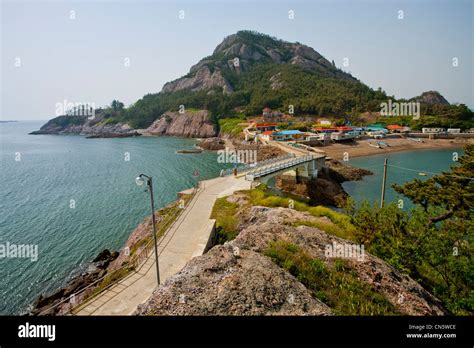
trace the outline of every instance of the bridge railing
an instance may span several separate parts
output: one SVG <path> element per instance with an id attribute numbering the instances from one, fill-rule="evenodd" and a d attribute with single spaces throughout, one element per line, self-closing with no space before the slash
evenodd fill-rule
<path id="1" fill-rule="evenodd" d="M 296 154 L 287 154 L 285 155 L 284 155 L 272 158 L 266 160 L 260 161 L 255 164 L 250 164 L 246 163 L 238 164 L 237 167 L 238 172 L 241 173 L 247 171 L 251 171 L 273 163 L 281 162 L 281 161 L 297 157 L 294 155 Z M 221 176 L 227 176 L 232 174 L 233 172 L 233 168 L 227 168 L 229 169 L 224 170 Z"/>
<path id="2" fill-rule="evenodd" d="M 252 181 L 256 178 L 258 178 L 266 175 L 272 173 L 279 171 L 283 169 L 289 168 L 302 163 L 315 159 L 315 156 L 311 155 L 304 155 L 306 156 L 295 157 L 291 159 L 280 161 L 276 163 L 268 165 L 249 171 L 246 175 L 246 180 Z"/>
<path id="3" fill-rule="evenodd" d="M 73 314 L 77 309 L 82 307 L 96 297 L 113 286 L 118 283 L 131 274 L 139 272 L 154 250 L 154 241 L 152 238 L 143 248 L 132 257 L 126 265 L 112 271 L 97 279 L 88 285 L 65 298 L 59 302 L 39 312 L 38 315 L 48 314 L 52 310 L 61 305 L 68 303 L 70 304 L 55 315 L 64 315 Z M 161 234 L 157 246 L 161 245 L 167 232 L 172 228 L 181 215 L 191 203 L 197 194 L 200 188 L 200 181 L 194 189 L 190 197 L 187 201 L 184 207 L 178 210 L 173 214 L 164 219 L 161 216 L 157 222 L 157 234 Z M 96 291 L 96 287 L 100 287 L 101 282 L 114 274 L 114 280 L 109 283 L 105 286 Z M 77 304 L 74 299 L 78 299 L 82 298 Z M 122 272 L 120 271 L 130 270 L 130 272 Z"/>

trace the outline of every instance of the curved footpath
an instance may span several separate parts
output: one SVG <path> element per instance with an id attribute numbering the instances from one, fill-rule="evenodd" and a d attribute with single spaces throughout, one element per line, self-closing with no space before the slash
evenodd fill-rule
<path id="1" fill-rule="evenodd" d="M 158 246 L 160 277 L 162 283 L 182 269 L 189 260 L 204 253 L 212 232 L 215 221 L 210 219 L 212 209 L 217 198 L 230 195 L 239 190 L 250 189 L 251 183 L 242 176 L 237 177 L 229 176 L 202 181 L 199 191 L 175 223 L 159 241 Z M 153 253 L 151 253 L 138 272 L 134 272 L 84 305 L 78 308 L 75 315 L 131 315 L 137 307 L 148 299 L 157 285 L 155 262 Z"/>

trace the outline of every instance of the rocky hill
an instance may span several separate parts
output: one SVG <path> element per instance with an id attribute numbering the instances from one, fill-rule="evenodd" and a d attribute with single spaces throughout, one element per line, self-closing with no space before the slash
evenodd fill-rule
<path id="1" fill-rule="evenodd" d="M 242 114 L 249 116 L 260 115 L 263 108 L 267 107 L 287 113 L 291 104 L 295 115 L 318 115 L 331 116 L 343 120 L 349 115 L 380 111 L 380 104 L 390 99 L 381 88 L 375 90 L 369 87 L 324 57 L 313 48 L 297 42 L 292 43 L 253 31 L 243 30 L 224 38 L 213 51 L 211 55 L 202 59 L 190 68 L 188 74 L 165 84 L 159 93 L 148 94 L 127 108 L 117 101 L 108 109 L 101 110 L 106 123 L 94 123 L 92 129 L 88 127 L 90 123 L 86 118 L 67 122 L 60 116 L 52 120 L 54 124 L 46 125 L 39 131 L 32 134 L 70 133 L 110 133 L 116 130 L 102 129 L 98 126 L 110 126 L 116 124 L 134 129 L 146 129 L 156 122 L 153 127 L 163 129 L 165 124 L 156 121 L 165 117 L 173 117 L 166 112 L 176 113 L 180 108 L 208 110 L 208 120 L 218 132 L 219 119 L 238 116 Z M 452 106 L 437 92 L 429 91 L 414 99 L 425 105 L 443 106 L 444 109 L 421 107 L 423 115 L 440 115 L 450 123 L 454 120 L 469 120 L 473 113 L 465 106 Z M 193 136 L 191 132 L 182 127 L 183 132 L 169 131 L 174 135 Z M 194 133 L 208 135 L 212 133 L 206 124 L 205 129 L 198 130 Z M 179 128 L 183 118 L 179 117 L 175 128 Z M 68 124 L 64 127 L 56 127 L 57 123 Z M 120 135 L 124 134 L 123 129 L 117 129 Z"/>
<path id="2" fill-rule="evenodd" d="M 431 105 L 449 105 L 450 103 L 437 91 L 426 91 L 428 92 L 424 92 L 419 96 L 415 97 L 411 99 L 412 101 L 419 102 L 422 104 Z"/>
<path id="3" fill-rule="evenodd" d="M 162 92 L 174 92 L 182 90 L 190 90 L 195 91 L 212 89 L 218 86 L 225 93 L 231 93 L 239 87 L 227 77 L 229 73 L 241 74 L 248 71 L 256 64 L 290 64 L 307 70 L 325 77 L 331 77 L 356 81 L 352 76 L 338 69 L 320 54 L 310 47 L 299 43 L 291 43 L 250 31 L 241 31 L 237 33 L 227 36 L 215 49 L 212 55 L 203 59 L 191 68 L 187 75 L 174 81 L 165 84 Z M 274 81 L 278 76 L 274 75 Z M 274 89 L 277 84 L 273 83 Z"/>

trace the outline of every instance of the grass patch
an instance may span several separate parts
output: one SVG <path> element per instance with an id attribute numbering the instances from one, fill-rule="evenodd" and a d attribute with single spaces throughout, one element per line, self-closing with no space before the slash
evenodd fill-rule
<path id="1" fill-rule="evenodd" d="M 215 203 L 211 214 L 211 218 L 216 220 L 217 244 L 224 244 L 225 242 L 233 239 L 237 236 L 238 232 L 237 225 L 238 227 L 238 220 L 236 216 L 237 210 L 239 206 L 237 203 L 228 202 L 227 197 L 223 197 L 217 199 Z"/>
<path id="2" fill-rule="evenodd" d="M 329 234 L 334 235 L 341 238 L 348 239 L 350 236 L 346 231 L 337 225 L 331 223 L 320 221 L 297 221 L 290 224 L 295 227 L 299 226 L 303 226 L 314 227 L 319 229 Z"/>
<path id="3" fill-rule="evenodd" d="M 269 257 L 278 265 L 290 273 L 294 276 L 311 291 L 314 296 L 329 306 L 333 310 L 336 315 L 393 315 L 400 314 L 394 306 L 382 295 L 378 293 L 369 285 L 359 281 L 356 273 L 349 268 L 344 260 L 337 258 L 332 266 L 328 266 L 321 260 L 312 258 L 308 255 L 296 245 L 280 240 L 270 244 L 264 254 Z"/>
<path id="4" fill-rule="evenodd" d="M 351 224 L 351 218 L 347 215 L 336 212 L 327 207 L 319 206 L 313 207 L 304 202 L 298 200 L 294 197 L 290 198 L 277 196 L 269 192 L 264 185 L 260 185 L 258 188 L 251 190 L 241 191 L 246 194 L 251 204 L 269 207 L 280 207 L 289 208 L 291 202 L 293 206 L 293 209 L 303 212 L 307 212 L 316 217 L 320 217 L 324 216 L 328 218 L 336 225 L 337 229 L 326 226 L 322 229 L 328 233 L 334 232 L 336 236 L 347 239 L 354 240 L 355 227 Z M 307 221 L 301 221 L 301 224 L 305 224 Z M 308 223 L 307 226 L 311 226 Z"/>
<path id="5" fill-rule="evenodd" d="M 245 122 L 245 120 L 240 118 L 222 118 L 224 119 L 219 119 L 219 127 L 221 132 L 236 137 L 243 132 L 244 127 L 240 124 Z"/>

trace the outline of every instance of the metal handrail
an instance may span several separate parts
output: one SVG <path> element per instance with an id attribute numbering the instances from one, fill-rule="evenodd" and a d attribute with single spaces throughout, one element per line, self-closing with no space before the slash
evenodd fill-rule
<path id="1" fill-rule="evenodd" d="M 304 155 L 306 156 L 295 157 L 289 160 L 280 161 L 280 162 L 249 171 L 245 176 L 252 176 L 253 178 L 260 177 L 267 174 L 278 171 L 278 170 L 288 168 L 298 164 L 306 162 L 314 159 L 314 155 Z"/>
<path id="2" fill-rule="evenodd" d="M 238 170 L 242 173 L 242 170 L 244 173 L 247 169 L 252 171 L 258 168 L 260 168 L 269 164 L 270 164 L 282 161 L 288 159 L 295 158 L 295 154 L 287 154 L 285 155 L 284 155 L 272 158 L 258 162 L 257 163 L 256 165 L 251 167 L 251 164 L 243 164 L 239 166 L 240 165 L 237 166 Z M 227 176 L 232 174 L 233 172 L 233 168 L 229 168 L 224 171 L 224 176 Z"/>
<path id="3" fill-rule="evenodd" d="M 150 250 L 154 247 L 153 240 L 150 240 L 141 251 L 134 256 L 130 263 L 111 272 L 106 274 L 80 290 L 76 292 L 52 306 L 41 311 L 38 315 L 40 315 L 65 303 L 71 300 L 71 298 L 82 293 L 96 285 L 107 277 L 119 271 L 130 267 L 130 264 L 138 273 L 138 265 L 143 266 L 144 262 L 140 262 L 148 258 Z M 129 275 L 128 273 L 112 282 L 92 296 L 89 297 L 79 304 L 72 306 L 66 310 L 65 314 L 71 313 L 76 308 L 83 305 L 103 292 L 119 282 Z M 167 219 L 167 222 L 171 221 L 171 217 L 175 217 L 175 222 L 189 205 L 195 197 L 199 189 L 200 182 L 198 184 L 198 188 L 194 188 L 193 192 L 191 197 L 183 209 L 181 209 Z M 168 226 L 168 227 L 163 235 L 163 238 L 169 230 L 175 224 L 173 223 Z M 163 240 L 162 237 L 158 244 L 159 246 Z M 160 220 L 161 223 L 164 220 Z"/>

